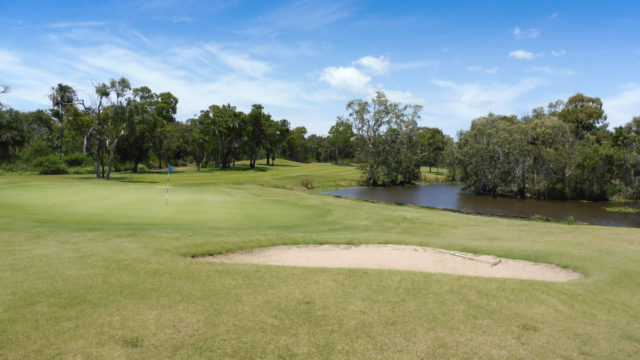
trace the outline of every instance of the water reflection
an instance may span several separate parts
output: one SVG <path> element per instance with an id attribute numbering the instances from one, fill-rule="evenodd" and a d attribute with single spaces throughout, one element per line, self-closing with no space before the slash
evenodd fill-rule
<path id="1" fill-rule="evenodd" d="M 546 201 L 527 199 L 528 200 L 498 197 L 479 196 L 462 191 L 462 185 L 452 184 L 433 184 L 425 186 L 391 187 L 361 187 L 337 190 L 325 194 L 383 202 L 389 202 L 455 210 L 471 210 L 477 213 L 518 217 L 531 217 L 538 215 L 559 220 L 564 220 L 571 216 L 578 221 L 599 225 L 633 227 L 640 227 L 640 213 L 611 212 L 606 210 L 607 207 L 630 207 L 636 209 L 640 209 L 640 203 L 581 202 L 573 201 Z"/>

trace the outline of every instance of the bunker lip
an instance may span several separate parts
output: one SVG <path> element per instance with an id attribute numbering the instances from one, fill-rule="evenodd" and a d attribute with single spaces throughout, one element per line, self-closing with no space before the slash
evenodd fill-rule
<path id="1" fill-rule="evenodd" d="M 204 256 L 199 258 L 206 261 L 233 263 L 310 267 L 387 269 L 439 273 L 485 277 L 523 279 L 561 282 L 581 278 L 580 272 L 565 269 L 551 264 L 504 258 L 487 255 L 479 255 L 426 247 L 398 245 L 283 245 L 217 255 Z"/>

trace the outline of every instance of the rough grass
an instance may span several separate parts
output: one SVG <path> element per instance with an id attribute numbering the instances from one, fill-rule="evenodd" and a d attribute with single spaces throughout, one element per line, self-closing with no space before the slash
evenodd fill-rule
<path id="1" fill-rule="evenodd" d="M 303 189 L 301 179 L 310 178 L 318 188 L 353 184 L 359 176 L 355 168 L 322 164 L 303 165 L 278 160 L 279 166 L 200 172 L 185 169 L 172 174 L 169 203 L 165 203 L 166 173 L 116 174 L 112 182 L 99 181 L 85 175 L 0 177 L 0 358 L 13 359 L 37 358 L 147 359 L 176 358 L 360 358 L 364 359 L 465 358 L 562 358 L 640 358 L 640 229 L 581 226 L 470 216 L 441 211 L 334 198 Z M 581 271 L 586 277 L 572 282 L 560 283 L 379 270 L 300 268 L 202 262 L 191 259 L 190 255 L 216 253 L 262 246 L 304 243 L 389 243 L 419 245 L 553 263 Z"/>

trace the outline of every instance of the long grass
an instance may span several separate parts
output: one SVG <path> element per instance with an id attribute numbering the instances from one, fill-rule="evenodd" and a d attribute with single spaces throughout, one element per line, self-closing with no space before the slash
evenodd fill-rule
<path id="1" fill-rule="evenodd" d="M 560 358 L 623 359 L 640 358 L 640 229 L 581 226 L 470 216 L 434 210 L 333 198 L 302 187 L 301 180 L 307 177 L 318 187 L 350 186 L 359 178 L 356 168 L 326 164 L 300 164 L 278 160 L 278 165 L 197 172 L 187 168 L 172 174 L 168 205 L 165 198 L 167 173 L 116 174 L 111 182 L 96 180 L 89 175 L 0 177 L 0 359 L 44 359 L 283 358 L 328 359 L 345 358 L 378 359 L 454 358 L 555 359 Z M 583 272 L 583 279 L 564 283 L 484 278 L 386 270 L 304 268 L 215 263 L 194 260 L 191 256 L 273 245 L 308 243 L 388 243 L 431 246 L 454 250 L 547 262 Z"/>

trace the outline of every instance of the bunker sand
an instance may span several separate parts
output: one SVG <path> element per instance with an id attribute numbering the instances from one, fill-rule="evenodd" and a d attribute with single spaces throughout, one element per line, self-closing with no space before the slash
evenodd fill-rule
<path id="1" fill-rule="evenodd" d="M 300 245 L 296 246 L 278 246 L 204 257 L 208 261 L 234 263 L 311 267 L 388 269 L 487 277 L 538 280 L 559 282 L 573 280 L 581 277 L 580 273 L 549 264 L 502 258 L 485 255 L 477 255 L 425 247 L 397 245 Z"/>

